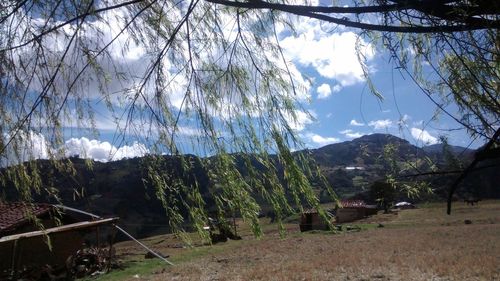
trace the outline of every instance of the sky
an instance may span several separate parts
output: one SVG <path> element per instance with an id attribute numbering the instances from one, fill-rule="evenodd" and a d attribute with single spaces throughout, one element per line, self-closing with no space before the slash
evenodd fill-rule
<path id="1" fill-rule="evenodd" d="M 293 21 L 297 32 L 293 33 L 283 27 L 278 27 L 280 42 L 285 58 L 295 71 L 295 78 L 306 84 L 307 92 L 302 105 L 310 114 L 297 111 L 298 120 L 292 126 L 307 148 L 315 148 L 334 143 L 351 140 L 371 133 L 388 133 L 405 139 L 418 146 L 437 144 L 440 136 L 446 136 L 450 144 L 475 148 L 482 144 L 477 141 L 473 142 L 464 130 L 453 130 L 461 127 L 453 119 L 442 113 L 436 114 L 436 106 L 418 88 L 409 77 L 405 77 L 391 62 L 386 51 L 366 42 L 351 30 L 340 27 L 329 28 L 319 21 L 303 18 L 297 18 Z M 66 130 L 66 142 L 64 146 L 67 155 L 78 155 L 105 162 L 129 157 L 142 156 L 150 152 L 147 144 L 130 139 L 117 141 L 115 124 L 111 122 L 112 118 L 105 110 L 99 112 L 100 106 L 96 100 L 95 108 L 99 111 L 96 117 L 96 125 L 100 136 L 90 135 L 77 130 Z M 143 70 L 148 58 L 144 50 L 132 44 L 127 52 L 116 50 L 114 59 L 130 74 Z M 361 40 L 361 52 L 366 59 L 365 63 L 369 71 L 369 75 L 375 87 L 384 98 L 380 99 L 370 91 L 363 74 L 356 50 L 356 40 Z M 43 147 L 47 141 L 43 135 L 26 135 L 39 145 L 32 145 L 32 147 Z M 457 108 L 450 106 L 446 110 L 458 116 Z M 196 133 L 194 128 L 184 127 L 184 133 Z M 46 158 L 48 153 L 41 148 L 38 157 Z M 98 87 L 88 87 L 92 91 Z M 103 36 L 112 38 L 109 33 Z M 110 33 L 116 32 L 110 29 Z"/>
<path id="2" fill-rule="evenodd" d="M 465 130 L 452 130 L 461 127 L 456 121 L 442 112 L 436 110 L 436 106 L 417 86 L 409 77 L 400 72 L 390 60 L 386 51 L 363 42 L 363 50 L 371 81 L 384 99 L 377 98 L 369 89 L 356 54 L 356 34 L 350 30 L 337 29 L 339 32 L 324 32 L 321 24 L 314 20 L 302 19 L 298 22 L 299 35 L 291 35 L 282 39 L 286 54 L 300 71 L 312 78 L 310 93 L 312 98 L 307 107 L 316 120 L 304 120 L 305 125 L 300 134 L 309 147 L 317 147 L 329 144 L 353 139 L 366 134 L 379 133 L 388 133 L 401 137 L 418 146 L 432 145 L 439 142 L 439 136 L 446 136 L 452 145 L 478 147 L 480 142 L 473 142 Z M 445 108 L 449 113 L 459 116 L 456 106 L 452 105 Z"/>

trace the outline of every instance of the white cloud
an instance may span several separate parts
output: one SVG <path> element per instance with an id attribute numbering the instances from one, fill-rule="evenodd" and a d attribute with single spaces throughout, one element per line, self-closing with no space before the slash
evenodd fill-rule
<path id="1" fill-rule="evenodd" d="M 307 138 L 316 144 L 322 146 L 333 143 L 336 143 L 340 141 L 340 139 L 333 137 L 324 137 L 320 135 L 312 133 L 309 133 L 305 135 Z"/>
<path id="2" fill-rule="evenodd" d="M 416 140 L 421 141 L 426 145 L 430 145 L 435 144 L 439 142 L 437 138 L 431 135 L 428 131 L 417 128 L 413 127 L 415 128 L 411 128 L 411 134 Z"/>
<path id="3" fill-rule="evenodd" d="M 142 157 L 149 153 L 149 151 L 145 146 L 144 144 L 136 142 L 135 142 L 130 146 L 126 145 L 118 148 L 114 154 L 113 153 L 112 161 L 128 158 Z"/>
<path id="4" fill-rule="evenodd" d="M 336 93 L 341 91 L 342 87 L 343 86 L 336 84 L 338 85 L 335 85 L 332 89 L 332 93 Z"/>
<path id="5" fill-rule="evenodd" d="M 297 37 L 292 35 L 284 38 L 281 43 L 286 55 L 294 61 L 304 66 L 312 66 L 323 77 L 336 80 L 340 84 L 335 90 L 339 91 L 341 86 L 343 87 L 351 85 L 364 81 L 364 74 L 356 52 L 357 48 L 369 62 L 374 58 L 375 51 L 372 45 L 367 43 L 353 32 L 331 33 L 324 32 L 320 22 L 313 20 L 302 20 L 297 23 Z"/>
<path id="6" fill-rule="evenodd" d="M 114 9 L 100 14 L 104 21 L 88 21 L 79 26 L 72 24 L 66 25 L 57 32 L 48 33 L 40 42 L 47 50 L 47 60 L 58 61 L 70 42 L 71 35 L 78 30 L 78 35 L 84 43 L 80 48 L 68 48 L 68 54 L 62 62 L 65 69 L 64 73 L 57 75 L 53 87 L 62 93 L 70 92 L 69 98 L 77 97 L 101 98 L 100 91 L 105 90 L 115 94 L 107 96 L 111 102 L 118 104 L 124 102 L 133 95 L 133 91 L 139 83 L 139 78 L 146 72 L 150 58 L 142 43 L 136 44 L 131 35 L 130 29 L 121 31 L 124 26 L 124 21 L 120 20 L 127 16 L 125 9 Z M 26 60 L 34 59 L 38 55 L 31 46 L 17 49 L 14 54 Z M 116 37 L 115 41 L 105 48 L 108 53 L 93 57 L 93 61 L 100 66 L 100 72 L 88 66 L 84 72 L 78 73 L 83 69 L 89 60 L 89 56 L 96 55 L 99 51 Z M 41 91 L 45 82 L 34 78 L 29 86 L 32 90 Z M 33 18 L 33 26 L 41 26 L 46 24 L 53 25 L 61 24 L 61 22 L 47 22 L 42 18 Z M 39 69 L 46 66 L 38 66 L 34 64 L 30 64 L 26 74 L 33 72 L 43 72 Z M 69 88 L 76 77 L 81 83 Z M 29 28 L 25 21 L 21 28 Z M 89 49 L 86 53 L 81 52 L 82 49 Z M 140 24 L 141 19 L 137 18 L 136 23 Z M 117 76 L 112 73 L 119 73 Z"/>
<path id="7" fill-rule="evenodd" d="M 105 130 L 146 135 L 150 133 L 147 114 L 141 115 L 140 111 L 130 111 L 137 116 L 122 114 L 122 110 L 126 110 L 142 85 L 142 77 L 147 73 L 157 53 L 153 46 L 166 45 L 160 37 L 133 41 L 133 28 L 121 31 L 125 24 L 123 17 L 127 15 L 126 9 L 114 9 L 100 14 L 105 21 L 94 21 L 83 23 L 78 35 L 85 44 L 80 48 L 70 48 L 65 60 L 65 72 L 57 77 L 54 88 L 63 94 L 53 96 L 63 97 L 69 86 L 89 59 L 76 52 L 87 47 L 91 56 L 108 44 L 116 36 L 120 35 L 107 49 L 110 53 L 100 55 L 95 58 L 95 63 L 99 65 L 102 72 L 97 72 L 91 67 L 87 68 L 79 80 L 83 83 L 71 89 L 70 99 L 76 96 L 92 100 L 96 99 L 109 101 L 117 118 L 123 116 L 130 119 L 116 120 L 110 116 L 106 119 L 86 120 L 90 113 L 80 118 L 70 118 L 62 121 L 72 127 L 88 128 L 94 126 L 99 130 Z M 209 95 L 202 91 L 193 91 L 194 87 L 186 77 L 184 65 L 176 62 L 187 58 L 188 53 L 182 53 L 182 47 L 164 56 L 161 62 L 161 72 L 165 73 L 165 79 L 159 79 L 162 83 L 147 82 L 143 90 L 144 94 L 133 105 L 140 106 L 149 102 L 156 108 L 156 98 L 161 98 L 168 108 L 180 109 L 182 103 L 184 111 L 201 107 L 214 116 L 228 119 L 239 113 L 246 113 L 241 110 L 243 100 L 229 88 L 235 83 L 221 84 L 221 97 L 215 104 L 205 101 Z M 250 69 L 244 65 L 251 65 L 255 60 L 259 66 L 272 65 L 274 69 L 290 75 L 294 81 L 295 91 L 289 91 L 273 84 L 272 88 L 284 96 L 299 103 L 311 100 L 311 83 L 293 62 L 285 60 L 265 48 L 259 57 L 239 56 L 244 69 Z M 233 57 L 231 52 L 206 40 L 200 40 L 205 32 L 193 31 L 191 35 L 193 42 L 203 42 L 191 46 L 200 58 L 195 60 L 194 64 L 209 61 L 221 64 L 224 70 L 228 59 Z M 56 59 L 65 48 L 77 26 L 69 23 L 61 32 L 48 34 L 40 43 L 50 50 L 48 60 Z M 237 36 L 243 36 L 242 40 L 250 41 L 255 35 L 244 27 L 240 31 L 235 19 L 231 14 L 221 13 L 218 18 L 223 31 L 221 35 L 229 42 L 233 42 Z M 244 95 L 245 101 L 251 104 L 250 108 L 255 108 L 255 115 L 262 114 L 261 110 L 271 103 L 266 101 L 266 95 L 262 95 L 260 90 L 250 91 Z M 297 118 L 287 118 L 293 130 L 300 131 L 313 122 L 312 118 L 303 112 L 297 112 Z M 97 159 L 107 159 L 105 153 L 113 150 L 111 146 L 101 143 L 92 147 L 91 157 Z M 165 8 L 169 10 L 169 19 L 173 22 L 180 20 L 183 12 L 181 6 L 170 7 L 168 2 Z M 30 46 L 19 50 L 18 56 L 25 58 L 24 63 L 35 60 L 36 53 Z M 192 136 L 204 134 L 201 130 L 188 128 L 178 128 L 178 134 Z M 260 88 L 261 82 L 250 79 L 241 88 L 255 89 Z M 220 78 L 211 77 L 202 71 L 197 78 L 216 82 Z M 42 87 L 41 82 L 35 82 L 31 85 L 32 91 L 39 91 Z M 156 96 L 159 84 L 166 94 Z M 138 17 L 135 22 L 139 25 L 148 18 Z M 340 91 L 341 85 L 335 85 L 330 91 Z M 185 44 L 180 38 L 173 46 Z M 39 73 L 38 68 L 34 67 L 29 73 Z M 110 93 L 104 99 L 101 90 Z M 111 115 L 102 108 L 102 115 Z M 45 23 L 43 19 L 38 19 L 40 26 Z M 252 50 L 257 43 L 249 43 Z M 188 89 L 190 96 L 184 99 Z M 205 68 L 199 64 L 195 68 Z M 149 45 L 153 49 L 145 49 Z M 147 40 L 160 40 L 154 42 Z M 269 76 L 264 76 L 263 81 Z M 186 44 L 184 51 L 188 49 Z"/>
<path id="8" fill-rule="evenodd" d="M 176 132 L 177 134 L 185 136 L 203 136 L 204 134 L 204 133 L 201 129 L 192 127 L 184 126 L 178 126 Z"/>
<path id="9" fill-rule="evenodd" d="M 285 112 L 284 111 L 283 115 L 291 129 L 297 131 L 302 131 L 305 129 L 308 124 L 312 124 L 316 115 L 313 111 L 305 112 L 301 110 L 295 110 L 294 112 L 295 116 L 292 116 L 292 115 Z"/>
<path id="10" fill-rule="evenodd" d="M 320 99 L 324 99 L 328 97 L 333 93 L 335 93 L 339 92 L 342 88 L 343 87 L 337 84 L 332 88 L 327 84 L 325 83 L 321 85 L 317 88 L 318 95 L 317 98 Z"/>
<path id="11" fill-rule="evenodd" d="M 347 129 L 339 132 L 349 138 L 358 138 L 364 135 L 365 134 L 363 134 L 359 132 L 355 132 L 350 129 Z"/>
<path id="12" fill-rule="evenodd" d="M 392 121 L 388 119 L 384 119 L 386 120 L 377 120 L 371 121 L 367 124 L 370 126 L 374 127 L 375 130 L 385 129 L 393 126 L 393 121 Z"/>
<path id="13" fill-rule="evenodd" d="M 127 8 L 111 10 L 100 14 L 103 20 L 83 23 L 81 28 L 74 24 L 67 24 L 60 32 L 47 34 L 41 42 L 48 50 L 48 60 L 58 61 L 61 54 L 65 49 L 74 30 L 78 28 L 78 35 L 85 44 L 80 48 L 70 48 L 68 54 L 63 62 L 65 66 L 65 73 L 57 76 L 54 88 L 61 92 L 62 97 L 72 82 L 87 62 L 88 57 L 77 51 L 86 47 L 90 50 L 88 55 L 94 55 L 105 46 L 109 54 L 101 54 L 95 58 L 95 63 L 99 65 L 100 72 L 96 72 L 92 67 L 88 67 L 79 80 L 83 85 L 79 84 L 71 89 L 70 99 L 75 96 L 93 99 L 104 99 L 101 90 L 111 94 L 106 95 L 106 101 L 110 101 L 112 105 L 121 108 L 125 108 L 136 98 L 134 105 L 143 105 L 157 98 L 158 84 L 152 79 L 143 85 L 142 77 L 146 75 L 156 58 L 157 50 L 149 50 L 146 46 L 153 46 L 166 45 L 165 38 L 157 37 L 153 39 L 146 37 L 133 41 L 135 32 L 131 27 L 122 31 L 125 26 L 128 13 Z M 190 83 L 186 77 L 184 64 L 173 63 L 183 57 L 188 58 L 188 45 L 180 36 L 174 46 L 185 44 L 183 49 L 175 50 L 173 54 L 165 55 L 161 61 L 161 72 L 166 75 L 158 79 L 162 81 L 160 89 L 168 94 L 160 96 L 169 107 L 180 108 Z M 199 64 L 209 61 L 220 63 L 225 69 L 228 58 L 232 57 L 222 46 L 212 45 L 202 38 L 207 34 L 194 30 L 191 34 L 192 41 L 201 43 L 190 46 L 201 57 L 192 61 L 196 68 L 204 68 Z M 287 69 L 294 80 L 298 100 L 308 100 L 310 84 L 296 68 L 293 64 L 287 64 L 281 58 L 271 55 L 271 51 L 264 51 L 268 59 L 275 59 L 272 65 L 280 69 Z M 252 36 L 254 35 L 244 28 L 239 31 L 234 16 L 222 12 L 217 19 L 222 29 L 222 36 L 229 42 L 234 42 L 236 35 Z M 167 3 L 163 6 L 169 12 L 169 20 L 176 22 L 180 21 L 184 12 L 182 6 Z M 28 61 L 35 61 L 36 53 L 31 47 L 19 48 L 16 54 Z M 195 97 L 197 91 L 190 91 L 192 98 L 185 101 L 184 108 L 199 100 L 203 101 L 206 96 Z M 40 91 L 43 87 L 42 82 L 34 80 L 30 88 L 35 91 Z M 135 18 L 134 23 L 140 26 L 148 17 L 141 17 Z M 205 76 L 201 71 L 198 76 L 209 81 L 216 81 L 214 77 Z M 46 23 L 44 19 L 33 19 L 40 26 Z M 220 98 L 221 107 L 228 105 L 227 100 Z M 241 102 L 233 97 L 229 88 L 227 96 L 231 96 L 233 102 Z M 37 67 L 26 72 L 31 73 L 41 72 Z M 224 112 L 217 108 L 208 113 L 219 113 Z M 142 92 L 138 99 L 137 92 L 140 88 Z M 192 13 L 205 12 L 198 9 Z M 253 83 L 253 79 L 249 79 L 247 83 Z M 118 35 L 114 43 L 110 42 Z M 203 107 L 208 104 L 201 102 Z M 249 64 L 250 58 L 245 62 Z M 247 85 L 253 88 L 253 84 Z"/>
<path id="14" fill-rule="evenodd" d="M 398 125 L 402 126 L 406 126 L 408 125 L 408 121 L 412 119 L 411 118 L 409 115 L 405 114 L 404 114 L 397 123 L 398 123 Z"/>
<path id="15" fill-rule="evenodd" d="M 48 159 L 52 151 L 50 146 L 45 137 L 41 134 L 31 131 L 28 132 L 20 131 L 14 138 L 10 144 L 6 149 L 0 159 L 0 167 L 6 167 L 4 166 L 15 165 L 27 161 L 37 159 Z M 12 137 L 6 133 L 3 137 L 3 140 L 8 140 Z"/>
<path id="16" fill-rule="evenodd" d="M 142 157 L 149 153 L 149 150 L 142 143 L 135 142 L 130 146 L 127 145 L 117 148 L 108 142 L 102 142 L 98 140 L 90 140 L 84 137 L 80 138 L 72 138 L 66 141 L 62 149 L 61 149 L 66 157 L 73 156 L 77 156 L 81 158 L 88 158 L 102 162 L 114 161 L 126 158 Z"/>
<path id="17" fill-rule="evenodd" d="M 350 122 L 350 125 L 353 126 L 364 126 L 365 124 L 361 122 L 359 122 L 354 119 L 353 118 Z"/>
<path id="18" fill-rule="evenodd" d="M 317 98 L 320 99 L 324 99 L 328 97 L 332 94 L 332 89 L 331 91 L 330 85 L 326 84 L 321 84 L 317 89 L 318 94 Z"/>
<path id="19" fill-rule="evenodd" d="M 97 161 L 104 162 L 120 160 L 126 158 L 142 157 L 149 153 L 149 151 L 144 144 L 135 142 L 131 145 L 125 145 L 118 148 L 106 141 L 90 140 L 84 137 L 80 138 L 72 138 L 66 141 L 62 147 L 57 150 L 54 149 L 42 134 L 31 131 L 29 132 L 20 132 L 16 137 L 16 145 L 9 145 L 0 162 L 0 166 L 4 167 L 21 163 L 29 160 L 40 159 L 47 159 L 52 156 L 59 157 L 68 157 L 77 155 L 81 158 L 89 158 Z M 7 135 L 4 139 L 8 139 Z"/>

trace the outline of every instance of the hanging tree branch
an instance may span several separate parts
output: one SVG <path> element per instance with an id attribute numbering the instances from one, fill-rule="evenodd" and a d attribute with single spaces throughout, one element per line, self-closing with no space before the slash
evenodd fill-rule
<path id="1" fill-rule="evenodd" d="M 476 166 L 484 157 L 483 155 L 489 151 L 495 145 L 499 144 L 498 140 L 500 136 L 500 128 L 499 128 L 485 146 L 475 155 L 474 159 L 452 184 L 450 185 L 447 202 L 447 214 L 451 214 L 451 207 L 453 195 L 456 190 L 458 186 L 468 175 L 468 174 L 474 170 Z"/>
<path id="2" fill-rule="evenodd" d="M 474 4 L 466 5 L 461 4 L 462 1 L 432 1 L 428 0 L 422 1 L 415 0 L 401 1 L 391 1 L 397 3 L 368 6 L 342 7 L 338 6 L 314 6 L 273 3 L 262 1 L 253 1 L 243 2 L 224 0 L 205 0 L 212 3 L 233 7 L 252 9 L 268 9 L 316 19 L 350 27 L 374 31 L 408 33 L 421 33 L 454 32 L 496 28 L 500 28 L 500 20 L 496 18 L 492 19 L 487 16 L 500 14 L 500 5 L 493 1 L 478 1 Z M 344 15 L 376 14 L 386 16 L 391 19 L 400 18 L 401 13 L 417 18 L 420 22 L 416 23 L 400 21 L 400 25 L 394 25 L 389 22 L 383 22 L 379 24 L 366 23 L 351 20 Z M 335 17 L 327 14 L 339 14 L 343 17 Z"/>
<path id="3" fill-rule="evenodd" d="M 397 58 L 398 67 L 407 68 L 400 52 L 416 51 L 416 59 L 435 60 L 442 63 L 432 71 L 449 71 L 435 76 L 453 93 L 460 94 L 462 84 L 471 85 L 466 90 L 472 101 L 461 97 L 454 97 L 465 112 L 463 119 L 455 119 L 472 133 L 486 138 L 493 133 L 484 127 L 495 128 L 499 111 L 495 87 L 498 77 L 491 62 L 498 58 L 500 38 L 491 39 L 500 27 L 500 2 L 496 0 L 420 0 L 366 1 L 366 6 L 352 0 L 352 7 L 299 5 L 253 0 L 246 1 L 216 0 L 166 0 L 54 1 L 5 0 L 0 5 L 0 74 L 2 78 L 0 89 L 0 157 L 4 157 L 7 145 L 20 144 L 17 134 L 31 129 L 31 121 L 39 119 L 44 126 L 62 129 L 63 115 L 76 109 L 78 119 L 92 117 L 92 112 L 85 114 L 91 99 L 104 100 L 109 109 L 118 108 L 126 120 L 125 129 L 138 119 L 158 128 L 158 147 L 171 149 L 167 153 L 182 154 L 176 145 L 179 140 L 176 133 L 183 118 L 194 122 L 203 136 L 196 137 L 204 154 L 219 155 L 213 166 L 207 166 L 220 193 L 209 194 L 222 208 L 238 209 L 250 221 L 256 219 L 256 206 L 252 197 L 253 187 L 247 185 L 235 165 L 235 158 L 226 151 L 260 152 L 257 156 L 266 170 L 266 176 L 253 179 L 258 189 L 270 189 L 268 202 L 284 210 L 290 207 L 277 175 L 276 163 L 266 153 L 276 152 L 286 172 L 290 194 L 315 207 L 317 201 L 310 185 L 288 150 L 288 140 L 296 140 L 286 117 L 295 116 L 300 88 L 283 54 L 276 29 L 268 29 L 270 25 L 287 21 L 281 12 L 368 31 L 379 31 L 372 39 L 382 34 L 380 44 Z M 180 224 L 178 205 L 180 201 L 198 215 L 197 223 L 202 224 L 204 204 L 197 186 L 176 186 L 163 172 L 157 158 L 150 157 L 148 176 L 172 219 L 172 225 Z M 130 64 L 137 69 L 127 72 L 127 66 L 115 68 L 112 52 L 127 53 L 130 42 L 138 46 L 143 64 Z M 475 159 L 450 188 L 450 198 L 461 180 L 486 156 L 478 152 Z M 119 85 L 118 94 L 106 88 L 116 80 L 128 82 Z M 111 95 L 122 95 L 125 101 L 112 106 Z M 489 152 L 498 138 L 498 130 L 485 147 Z M 114 23 L 119 27 L 109 39 L 104 35 Z M 87 85 L 98 80 L 98 94 L 88 93 L 93 90 Z M 219 131 L 227 132 L 231 145 L 222 142 Z M 175 93 L 184 93 L 180 107 L 175 104 Z M 467 113 L 484 123 L 476 126 L 467 117 Z M 430 97 L 435 91 L 422 84 L 421 89 Z M 452 49 L 456 59 L 450 59 L 443 49 Z M 248 164 L 248 173 L 259 174 L 255 168 Z M 22 178 L 27 189 L 33 188 L 27 178 Z M 62 43 L 68 47 L 60 51 L 55 45 Z M 440 44 L 451 34 L 449 45 Z M 32 55 L 31 44 L 40 50 Z M 220 9 L 221 5 L 238 9 Z M 25 92 L 24 97 L 19 97 L 17 92 Z M 469 67 L 469 62 L 480 64 Z M 367 31 L 361 37 L 370 37 Z M 464 39 L 471 44 L 461 44 Z M 76 106 L 68 106 L 71 100 Z M 482 97 L 484 91 L 488 99 Z"/>

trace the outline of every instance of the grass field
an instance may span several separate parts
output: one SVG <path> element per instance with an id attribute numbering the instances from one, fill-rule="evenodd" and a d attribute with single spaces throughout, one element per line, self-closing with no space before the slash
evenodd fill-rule
<path id="1" fill-rule="evenodd" d="M 287 225 L 288 233 L 285 238 L 280 238 L 275 226 L 264 222 L 265 236 L 259 240 L 253 238 L 245 227 L 239 229 L 244 239 L 210 246 L 202 246 L 191 248 L 183 248 L 180 241 L 168 235 L 154 237 L 142 241 L 163 253 L 169 254 L 176 266 L 166 266 L 157 259 L 144 260 L 144 251 L 130 242 L 124 242 L 117 245 L 117 252 L 128 266 L 123 270 L 116 270 L 109 274 L 99 277 L 99 280 L 500 280 L 500 201 L 485 201 L 474 207 L 467 206 L 462 203 L 455 203 L 452 216 L 445 215 L 445 204 L 420 205 L 418 209 L 401 211 L 394 214 L 380 214 L 355 223 L 364 230 L 357 232 L 346 232 L 335 234 L 328 232 L 300 233 L 296 224 Z M 465 224 L 464 220 L 470 220 L 473 224 Z M 377 227 L 381 222 L 385 227 Z"/>

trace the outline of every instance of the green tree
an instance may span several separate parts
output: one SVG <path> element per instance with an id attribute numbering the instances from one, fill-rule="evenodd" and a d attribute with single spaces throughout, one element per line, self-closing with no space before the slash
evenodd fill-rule
<path id="1" fill-rule="evenodd" d="M 382 156 L 381 154 L 378 160 L 384 168 L 385 173 L 384 178 L 373 183 L 370 188 L 370 192 L 372 199 L 377 201 L 384 209 L 386 213 L 389 207 L 393 204 L 394 200 L 401 196 L 415 199 L 426 194 L 432 194 L 433 191 L 429 184 L 425 181 L 413 179 L 409 180 L 406 176 L 408 173 L 426 171 L 433 168 L 434 163 L 429 159 L 425 158 L 405 161 L 399 158 L 399 147 L 394 144 L 388 144 L 383 147 Z"/>
<path id="2" fill-rule="evenodd" d="M 391 206 L 393 205 L 396 198 L 396 190 L 395 185 L 385 181 L 375 181 L 370 187 L 370 197 L 374 200 L 383 208 L 385 213 L 388 213 Z"/>
<path id="3" fill-rule="evenodd" d="M 286 185 L 295 202 L 317 207 L 318 203 L 302 168 L 310 166 L 292 157 L 288 147 L 300 145 L 292 128 L 302 112 L 300 102 L 307 90 L 306 84 L 284 57 L 279 42 L 277 26 L 293 26 L 289 14 L 299 15 L 360 29 L 360 36 L 371 40 L 387 49 L 400 69 L 407 72 L 429 97 L 447 114 L 443 103 L 436 101 L 434 92 L 461 106 L 464 118 L 452 116 L 473 134 L 497 142 L 499 109 L 498 102 L 499 4 L 494 0 L 458 1 L 352 1 L 350 8 L 340 4 L 327 7 L 258 1 L 238 2 L 213 0 L 203 1 L 139 0 L 23 1 L 7 0 L 0 3 L 0 160 L 3 165 L 15 166 L 1 176 L 14 182 L 24 200 L 30 201 L 33 192 L 42 192 L 41 176 L 33 160 L 41 156 L 52 159 L 60 171 L 72 172 L 71 161 L 54 161 L 66 153 L 60 149 L 44 150 L 42 155 L 33 153 L 33 147 L 62 147 L 65 127 L 76 127 L 95 133 L 101 107 L 110 112 L 119 139 L 129 134 L 152 144 L 152 154 L 163 153 L 182 156 L 187 145 L 201 155 L 216 155 L 209 168 L 224 192 L 213 195 L 220 209 L 239 210 L 248 222 L 256 223 L 256 205 L 250 194 L 258 191 L 278 210 L 290 208 L 277 175 L 278 169 L 268 154 L 276 152 L 285 177 Z M 205 218 L 204 204 L 196 185 L 170 184 L 159 169 L 162 158 L 153 156 L 145 163 L 150 167 L 148 180 L 154 183 L 175 227 L 180 225 L 177 205 L 181 204 L 188 208 L 199 227 Z M 254 156 L 267 172 L 250 186 L 236 168 L 233 151 Z M 421 71 L 423 61 L 430 64 L 436 72 L 431 80 Z M 372 84 L 365 65 L 366 79 L 373 92 L 381 97 Z M 184 172 L 189 173 L 193 165 L 184 160 Z M 147 62 L 134 60 L 138 54 L 147 58 Z M 13 165 L 29 160 L 25 165 Z M 250 164 L 248 170 L 256 169 Z"/>

